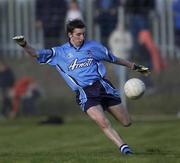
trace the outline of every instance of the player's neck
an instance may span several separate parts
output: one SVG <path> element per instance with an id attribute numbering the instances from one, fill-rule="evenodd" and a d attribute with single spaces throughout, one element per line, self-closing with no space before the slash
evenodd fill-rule
<path id="1" fill-rule="evenodd" d="M 81 45 L 77 45 L 71 40 L 69 40 L 69 44 L 76 49 L 80 49 L 84 43 L 84 40 L 83 43 Z"/>
<path id="2" fill-rule="evenodd" d="M 80 47 L 78 46 L 71 40 L 69 40 L 70 45 L 76 48 Z"/>

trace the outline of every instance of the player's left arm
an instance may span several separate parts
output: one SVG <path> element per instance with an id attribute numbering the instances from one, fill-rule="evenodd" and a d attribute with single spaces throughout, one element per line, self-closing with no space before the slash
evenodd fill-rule
<path id="1" fill-rule="evenodd" d="M 150 73 L 150 72 L 149 68 L 142 65 L 137 64 L 129 61 L 127 60 L 123 60 L 125 59 L 119 58 L 117 57 L 115 62 L 113 63 L 120 65 L 125 66 L 132 70 L 134 70 L 141 73 L 145 75 L 149 75 Z"/>
<path id="2" fill-rule="evenodd" d="M 116 57 L 116 59 L 114 63 L 115 64 L 116 64 L 120 65 L 125 66 L 130 69 L 133 69 L 134 63 L 131 62 L 127 60 L 120 58 Z"/>
<path id="3" fill-rule="evenodd" d="M 112 52 L 105 47 L 100 44 L 97 44 L 98 48 L 96 48 L 96 52 L 94 52 L 95 57 L 99 60 L 102 60 L 116 64 L 128 67 L 128 68 L 136 71 L 141 73 L 145 75 L 149 75 L 150 73 L 149 68 L 146 67 L 138 64 L 136 64 L 127 60 L 120 58 L 116 57 Z"/>

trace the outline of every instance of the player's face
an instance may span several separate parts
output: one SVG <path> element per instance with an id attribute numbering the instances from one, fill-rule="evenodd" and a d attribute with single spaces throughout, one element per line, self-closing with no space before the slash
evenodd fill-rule
<path id="1" fill-rule="evenodd" d="M 81 45 L 83 42 L 85 38 L 85 28 L 75 28 L 72 33 L 70 33 L 68 34 L 70 39 L 70 42 L 76 47 L 82 46 Z"/>

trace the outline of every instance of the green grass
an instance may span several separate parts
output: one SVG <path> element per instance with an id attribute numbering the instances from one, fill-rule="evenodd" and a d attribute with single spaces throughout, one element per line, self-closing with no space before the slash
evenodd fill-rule
<path id="1" fill-rule="evenodd" d="M 180 120 L 176 119 L 162 120 L 149 120 L 141 121 L 136 120 L 130 128 L 124 128 L 115 121 L 112 121 L 114 127 L 119 131 L 126 141 L 133 149 L 135 153 L 132 157 L 122 156 L 115 145 L 107 139 L 97 126 L 86 117 L 82 119 L 82 118 L 67 119 L 63 125 L 38 125 L 38 121 L 42 120 L 42 118 L 24 119 L 20 118 L 15 120 L 8 121 L 4 120 L 0 120 L 0 163 L 93 163 L 146 163 L 180 163 L 180 129 L 179 131 Z"/>

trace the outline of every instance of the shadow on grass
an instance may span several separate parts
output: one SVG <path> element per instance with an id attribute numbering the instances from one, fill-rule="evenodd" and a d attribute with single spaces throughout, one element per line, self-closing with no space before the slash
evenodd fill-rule
<path id="1" fill-rule="evenodd" d="M 160 155 L 164 156 L 173 157 L 180 158 L 180 153 L 177 151 L 167 151 L 156 148 L 149 148 L 144 151 L 136 152 L 133 154 L 137 155 L 142 156 L 140 155 L 145 156 L 159 155 L 162 156 Z"/>

